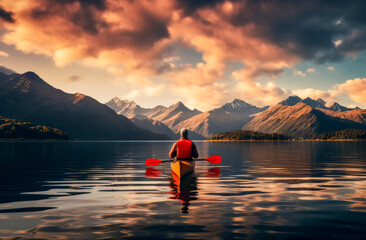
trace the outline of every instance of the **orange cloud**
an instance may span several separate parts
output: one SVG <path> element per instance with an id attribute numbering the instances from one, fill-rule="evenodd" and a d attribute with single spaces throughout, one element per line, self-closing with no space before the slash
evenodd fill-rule
<path id="1" fill-rule="evenodd" d="M 27 53 L 31 52 L 51 56 L 58 66 L 63 66 L 74 61 L 86 61 L 100 67 L 118 66 L 126 72 L 143 69 L 150 74 L 164 71 L 169 65 L 161 61 L 164 52 L 168 50 L 169 46 L 169 33 L 167 29 L 167 24 L 171 16 L 174 4 L 170 1 L 147 1 L 141 0 L 136 2 L 124 1 L 117 2 L 113 1 L 87 1 L 68 1 L 52 2 L 44 0 L 21 0 L 4 2 L 4 7 L 16 12 L 16 22 L 8 26 L 2 40 L 7 44 L 15 45 L 17 49 Z"/>
<path id="2" fill-rule="evenodd" d="M 110 73 L 117 76 L 119 80 L 127 83 L 149 87 L 162 83 L 183 98 L 189 98 L 190 103 L 205 108 L 221 105 L 227 94 L 237 94 L 245 100 L 267 104 L 287 96 L 289 92 L 277 87 L 272 81 L 262 85 L 255 83 L 263 76 L 275 77 L 286 68 L 291 68 L 302 60 L 331 61 L 339 60 L 349 53 L 355 53 L 365 50 L 362 23 L 355 24 L 351 21 L 362 21 L 362 19 L 344 17 L 341 24 L 334 24 L 335 15 L 339 13 L 336 7 L 329 8 L 329 2 L 319 3 L 314 0 L 313 4 L 271 1 L 189 1 L 167 0 L 137 0 L 133 1 L 95 0 L 91 1 L 71 0 L 66 1 L 26 0 L 8 1 L 0 0 L 0 18 L 4 32 L 1 40 L 23 52 L 41 54 L 52 57 L 56 65 L 61 67 L 76 61 L 92 67 L 104 68 Z M 177 45 L 193 49 L 203 57 L 196 63 L 187 63 L 184 58 L 174 51 Z M 240 63 L 244 66 L 227 75 L 230 62 Z M 343 16 L 352 16 L 354 5 L 346 3 L 341 9 L 350 14 Z M 348 84 L 343 91 L 352 92 L 353 99 L 362 100 Z M 332 40 L 335 36 L 343 38 L 342 43 L 335 46 Z M 337 25 L 349 24 L 350 31 L 346 33 Z M 210 104 L 206 103 L 211 93 L 215 94 L 211 97 Z M 296 73 L 304 76 L 306 73 L 300 71 Z M 352 32 L 360 33 L 354 36 Z M 308 69 L 309 74 L 314 69 Z M 158 77 L 163 79 L 155 81 Z M 316 39 L 310 37 L 316 35 Z"/>
<path id="3" fill-rule="evenodd" d="M 246 99 L 251 103 L 259 106 L 274 105 L 291 95 L 292 95 L 291 91 L 286 90 L 278 87 L 272 82 L 268 82 L 267 84 L 263 85 L 259 83 L 247 82 L 239 82 L 235 87 L 235 94 L 244 99 Z"/>
<path id="4" fill-rule="evenodd" d="M 143 95 L 144 96 L 151 97 L 160 95 L 165 89 L 165 87 L 162 83 L 161 85 L 149 87 L 145 87 L 141 89 L 138 90 L 136 89 L 132 91 L 126 96 L 124 96 L 128 99 L 132 99 L 134 100 L 139 97 Z"/>
<path id="5" fill-rule="evenodd" d="M 309 97 L 313 99 L 317 99 L 320 98 L 324 100 L 329 105 L 336 101 L 336 94 L 331 90 L 327 90 L 327 91 L 310 88 L 305 88 L 307 89 L 299 89 L 292 91 L 293 94 L 298 96 L 302 98 L 306 98 Z"/>
<path id="6" fill-rule="evenodd" d="M 335 87 L 337 91 L 335 91 L 339 94 L 345 94 L 353 101 L 361 104 L 366 105 L 366 78 L 357 78 L 355 79 L 351 79 L 342 84 L 337 84 Z"/>

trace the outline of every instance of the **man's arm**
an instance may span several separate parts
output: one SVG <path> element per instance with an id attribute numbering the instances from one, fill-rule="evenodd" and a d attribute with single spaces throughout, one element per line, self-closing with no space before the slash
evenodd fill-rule
<path id="1" fill-rule="evenodd" d="M 191 152 L 192 158 L 198 158 L 199 155 L 196 147 L 195 143 L 192 142 Z"/>
<path id="2" fill-rule="evenodd" d="M 169 156 L 171 158 L 175 158 L 177 155 L 177 145 L 178 144 L 174 143 L 170 151 Z"/>

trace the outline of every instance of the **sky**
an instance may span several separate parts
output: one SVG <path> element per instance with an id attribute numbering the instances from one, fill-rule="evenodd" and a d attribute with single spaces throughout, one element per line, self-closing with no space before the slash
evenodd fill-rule
<path id="1" fill-rule="evenodd" d="M 90 96 L 104 103 L 115 97 L 132 100 L 145 107 L 152 107 L 158 104 L 168 106 L 180 100 L 189 107 L 205 111 L 220 106 L 237 98 L 258 106 L 273 105 L 291 95 L 297 95 L 301 97 L 322 98 L 330 104 L 336 101 L 346 106 L 366 108 L 366 13 L 366 0 L 309 0 L 305 1 L 281 0 L 184 0 L 123 0 L 119 1 L 107 0 L 0 0 L 0 69 L 10 69 L 19 73 L 33 71 L 54 87 L 70 93 L 79 92 Z"/>

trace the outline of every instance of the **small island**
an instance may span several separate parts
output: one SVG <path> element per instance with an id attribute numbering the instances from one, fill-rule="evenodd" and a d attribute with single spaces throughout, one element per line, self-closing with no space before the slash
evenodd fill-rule
<path id="1" fill-rule="evenodd" d="M 58 129 L 46 126 L 35 125 L 29 122 L 23 122 L 15 119 L 11 119 L 4 117 L 0 116 L 0 140 L 2 139 L 6 140 L 13 139 L 34 139 L 38 140 L 55 139 L 65 140 L 69 139 L 68 134 Z"/>

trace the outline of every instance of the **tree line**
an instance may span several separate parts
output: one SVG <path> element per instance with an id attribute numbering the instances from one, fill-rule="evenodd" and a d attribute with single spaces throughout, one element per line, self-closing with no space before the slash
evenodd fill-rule
<path id="1" fill-rule="evenodd" d="M 68 134 L 58 129 L 46 126 L 35 125 L 29 122 L 22 122 L 15 119 L 11 119 L 0 116 L 0 138 L 15 139 L 69 139 Z"/>
<path id="2" fill-rule="evenodd" d="M 282 134 L 274 133 L 269 134 L 267 133 L 256 132 L 240 130 L 236 130 L 238 131 L 227 132 L 216 134 L 209 138 L 208 140 L 288 140 L 293 139 L 291 136 Z M 361 140 L 366 139 L 366 130 L 360 129 L 346 129 L 342 130 L 336 131 L 331 131 L 319 134 L 315 134 L 311 135 L 308 139 L 313 140 L 345 140 L 350 139 L 357 140 L 357 139 Z"/>
<path id="3" fill-rule="evenodd" d="M 360 129 L 346 129 L 342 130 L 336 131 L 325 132 L 327 133 L 315 134 L 313 135 L 309 138 L 314 140 L 317 139 L 325 140 L 330 139 L 328 140 L 335 139 L 366 139 L 366 130 Z"/>
<path id="4" fill-rule="evenodd" d="M 238 131 L 226 132 L 217 134 L 212 136 L 209 140 L 286 140 L 290 139 L 290 136 L 284 135 L 285 134 L 271 133 L 272 134 L 257 132 L 248 131 L 240 130 L 236 130 Z"/>

